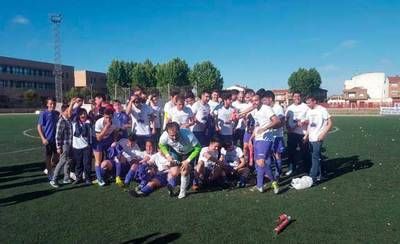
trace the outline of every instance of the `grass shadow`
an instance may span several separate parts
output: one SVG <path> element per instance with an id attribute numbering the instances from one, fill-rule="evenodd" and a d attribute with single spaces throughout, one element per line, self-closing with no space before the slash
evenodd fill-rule
<path id="1" fill-rule="evenodd" d="M 170 243 L 180 238 L 182 234 L 178 233 L 171 233 L 159 236 L 161 234 L 158 232 L 141 237 L 135 239 L 123 242 L 121 243 L 124 244 L 141 244 L 146 243 L 151 244 L 166 243 Z"/>
<path id="2" fill-rule="evenodd" d="M 0 167 L 0 177 L 14 176 L 28 172 L 32 172 L 41 171 L 44 169 L 44 163 L 42 162 L 34 162 L 36 163 L 21 164 L 8 166 L 4 166 Z"/>

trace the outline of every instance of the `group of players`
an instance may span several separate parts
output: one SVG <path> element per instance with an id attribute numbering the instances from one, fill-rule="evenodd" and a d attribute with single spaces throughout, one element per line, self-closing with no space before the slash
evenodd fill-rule
<path id="1" fill-rule="evenodd" d="M 325 108 L 317 104 L 316 98 L 312 96 L 306 98 L 307 104 L 303 103 L 300 92 L 293 92 L 293 103 L 285 109 L 275 101 L 274 92 L 261 89 L 256 92 L 250 89 L 242 91 L 230 90 L 202 92 L 197 100 L 191 91 L 182 94 L 178 91 L 171 92 L 169 101 L 162 107 L 158 93 L 146 94 L 142 88 L 138 87 L 133 90 L 131 98 L 124 107 L 118 99 L 108 103 L 104 94 L 97 94 L 90 109 L 83 108 L 83 99 L 78 97 L 61 106 L 61 113 L 55 110 L 55 99 L 47 99 L 47 108 L 40 113 L 37 129 L 45 149 L 46 174 L 52 187 L 60 187 L 60 175 L 63 170 L 63 184 L 90 184 L 95 183 L 101 186 L 114 181 L 119 186 L 127 188 L 133 182 L 137 182 L 135 189 L 129 190 L 129 194 L 136 197 L 148 195 L 155 190 L 166 186 L 170 195 L 180 199 L 186 197 L 189 186 L 195 191 L 210 185 L 231 184 L 244 188 L 253 172 L 256 176 L 256 184 L 252 189 L 262 193 L 265 189 L 264 181 L 267 177 L 275 194 L 279 194 L 279 180 L 282 175 L 282 154 L 285 150 L 283 130 L 287 131 L 287 151 L 289 167 L 286 176 L 292 175 L 296 170 L 296 154 L 303 158 L 304 168 L 314 182 L 318 182 L 322 177 L 320 151 L 324 139 L 332 126 L 330 115 Z M 94 157 L 96 180 L 92 181 L 91 175 Z"/>

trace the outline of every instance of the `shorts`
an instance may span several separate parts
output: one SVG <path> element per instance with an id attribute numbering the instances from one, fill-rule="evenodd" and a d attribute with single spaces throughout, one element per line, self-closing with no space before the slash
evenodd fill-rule
<path id="1" fill-rule="evenodd" d="M 154 177 L 154 179 L 157 179 L 160 183 L 161 187 L 166 186 L 168 183 L 168 172 L 158 172 Z"/>
<path id="2" fill-rule="evenodd" d="M 97 152 L 101 152 L 105 151 L 110 147 L 113 142 L 113 136 L 111 135 L 106 138 L 104 138 L 100 141 L 99 141 L 95 138 L 94 137 L 93 144 L 93 150 Z"/>
<path id="3" fill-rule="evenodd" d="M 210 137 L 207 135 L 206 135 L 204 131 L 194 131 L 193 133 L 199 142 L 202 147 L 208 146 L 210 141 Z"/>
<path id="4" fill-rule="evenodd" d="M 254 143 L 254 158 L 255 160 L 264 159 L 264 160 L 270 157 L 272 152 L 272 150 L 273 142 L 264 140 L 256 140 Z"/>
<path id="5" fill-rule="evenodd" d="M 123 176 L 123 178 L 127 175 L 131 167 L 132 166 L 128 163 L 121 163 L 121 176 Z M 115 176 L 116 174 L 116 166 L 117 162 L 114 160 L 110 160 L 112 165 L 112 171 Z"/>
<path id="6" fill-rule="evenodd" d="M 250 139 L 252 135 L 252 134 L 246 131 L 244 134 L 243 139 L 243 143 L 249 143 Z"/>
<path id="7" fill-rule="evenodd" d="M 275 153 L 283 153 L 285 149 L 284 141 L 283 137 L 275 137 L 274 139 L 272 151 Z"/>

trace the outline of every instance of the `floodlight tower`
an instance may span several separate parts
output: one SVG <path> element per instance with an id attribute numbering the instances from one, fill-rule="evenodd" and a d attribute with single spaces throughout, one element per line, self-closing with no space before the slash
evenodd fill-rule
<path id="1" fill-rule="evenodd" d="M 62 19 L 62 15 L 60 14 L 50 14 L 50 20 L 52 23 L 53 28 L 54 44 L 54 65 L 53 74 L 55 78 L 55 91 L 56 101 L 60 103 L 64 102 L 63 101 L 63 97 L 62 76 L 61 53 L 61 43 L 60 30 L 60 26 Z"/>

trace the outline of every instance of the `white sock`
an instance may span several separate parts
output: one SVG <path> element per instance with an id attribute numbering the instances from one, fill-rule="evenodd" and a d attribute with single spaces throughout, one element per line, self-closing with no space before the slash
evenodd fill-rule
<path id="1" fill-rule="evenodd" d="M 180 192 L 182 193 L 186 193 L 186 189 L 189 183 L 189 175 L 187 176 L 181 175 L 181 179 Z"/>

